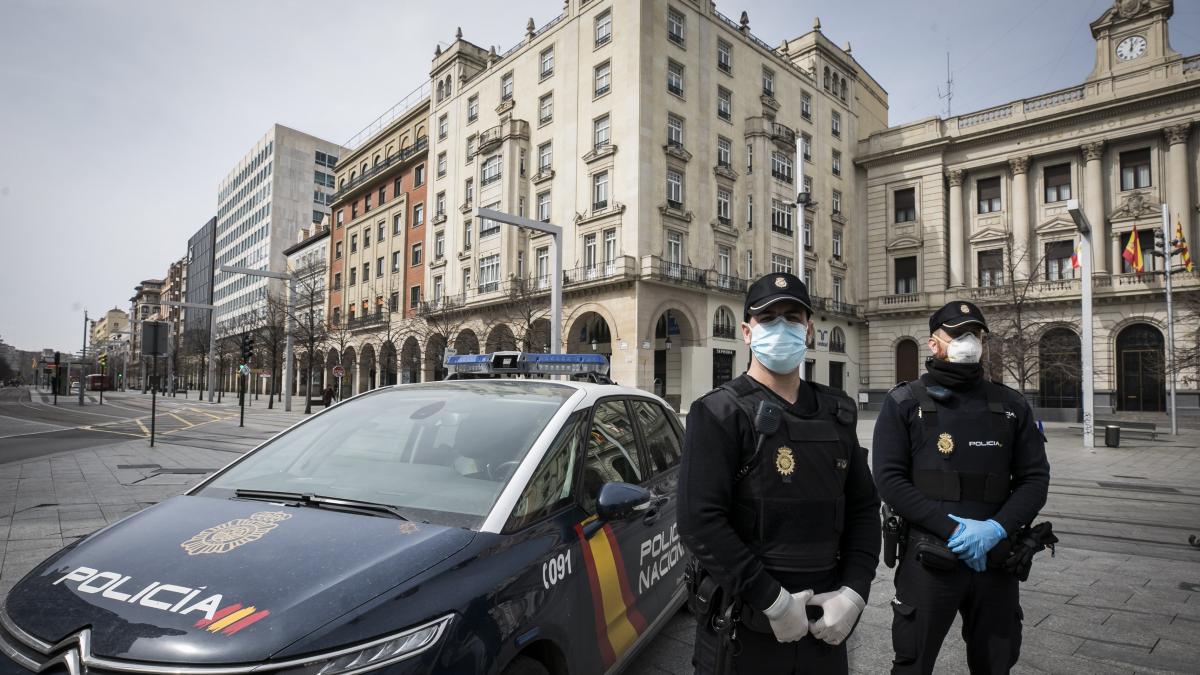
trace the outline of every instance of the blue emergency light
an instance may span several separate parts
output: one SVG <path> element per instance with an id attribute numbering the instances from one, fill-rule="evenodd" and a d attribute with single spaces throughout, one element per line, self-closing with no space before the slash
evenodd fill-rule
<path id="1" fill-rule="evenodd" d="M 594 374 L 604 376 L 610 371 L 607 359 L 599 354 L 560 354 L 528 353 L 516 351 L 505 351 L 488 354 L 453 355 L 446 357 L 446 367 L 449 374 L 472 375 L 583 375 Z"/>

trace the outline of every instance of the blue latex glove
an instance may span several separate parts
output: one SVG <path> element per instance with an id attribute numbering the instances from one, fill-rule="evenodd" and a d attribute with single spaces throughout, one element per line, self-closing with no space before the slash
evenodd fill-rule
<path id="1" fill-rule="evenodd" d="M 985 521 L 961 518 L 950 513 L 950 517 L 960 524 L 948 542 L 949 548 L 972 569 L 981 573 L 986 567 L 986 555 L 998 542 L 1007 536 L 1005 531 L 1001 525 L 992 519 Z"/>

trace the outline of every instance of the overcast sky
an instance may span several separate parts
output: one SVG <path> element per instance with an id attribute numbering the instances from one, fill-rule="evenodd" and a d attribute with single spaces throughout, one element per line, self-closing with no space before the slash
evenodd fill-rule
<path id="1" fill-rule="evenodd" d="M 562 10 L 560 0 L 349 1 L 271 0 L 0 0 L 0 337 L 21 349 L 80 349 L 84 307 L 95 317 L 114 305 L 127 310 L 134 285 L 144 278 L 164 277 L 169 262 L 186 254 L 186 240 L 215 212 L 217 184 L 274 122 L 342 143 L 426 79 L 435 41 L 449 42 L 460 24 L 468 41 L 507 48 L 522 38 L 527 16 L 541 25 Z M 746 9 L 754 33 L 771 45 L 807 32 L 818 15 L 825 35 L 840 45 L 850 40 L 855 58 L 888 90 L 892 125 L 941 113 L 948 50 L 955 79 L 954 114 L 1077 84 L 1091 71 L 1095 53 L 1088 26 L 1112 0 L 929 0 L 925 1 L 867 0 L 718 0 L 718 10 L 735 19 Z M 1172 47 L 1184 54 L 1200 53 L 1200 1 L 1178 0 L 1170 28 Z"/>

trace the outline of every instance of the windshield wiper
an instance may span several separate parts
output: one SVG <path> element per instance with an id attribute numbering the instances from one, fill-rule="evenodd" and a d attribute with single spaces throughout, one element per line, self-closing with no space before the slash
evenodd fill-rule
<path id="1" fill-rule="evenodd" d="M 395 506 L 373 502 L 324 496 L 307 493 L 247 489 L 237 489 L 234 494 L 239 498 L 266 501 L 274 501 L 288 503 L 293 505 L 384 515 L 406 521 L 410 519 L 405 516 Z"/>

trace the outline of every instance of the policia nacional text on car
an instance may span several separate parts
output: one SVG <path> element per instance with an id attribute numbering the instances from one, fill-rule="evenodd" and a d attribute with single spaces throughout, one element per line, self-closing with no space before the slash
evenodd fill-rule
<path id="1" fill-rule="evenodd" d="M 753 354 L 750 370 L 695 401 L 688 412 L 679 483 L 679 532 L 696 559 L 688 575 L 698 627 L 693 662 L 698 673 L 847 673 L 846 641 L 865 607 L 880 551 L 879 500 L 856 431 L 857 414 L 853 401 L 843 392 L 800 379 L 798 368 L 804 361 L 811 325 L 811 305 L 806 286 L 792 274 L 774 273 L 759 279 L 749 288 L 741 331 Z"/>
<path id="2" fill-rule="evenodd" d="M 905 540 L 896 575 L 893 624 L 894 674 L 931 673 L 943 641 L 957 613 L 962 613 L 968 665 L 973 674 L 1008 673 L 1019 657 L 1022 618 L 1017 583 L 1027 577 L 1033 553 L 1055 540 L 1044 523 L 1032 533 L 1027 527 L 1046 502 L 1050 470 L 1042 437 L 1027 401 L 1019 392 L 984 378 L 981 364 L 982 336 L 988 329 L 981 311 L 970 302 L 954 301 L 941 308 L 930 319 L 928 372 L 916 380 L 896 386 L 885 399 L 874 430 L 874 477 L 884 503 L 885 558 L 889 563 L 897 538 Z M 907 524 L 902 533 L 897 525 L 900 518 Z"/>

